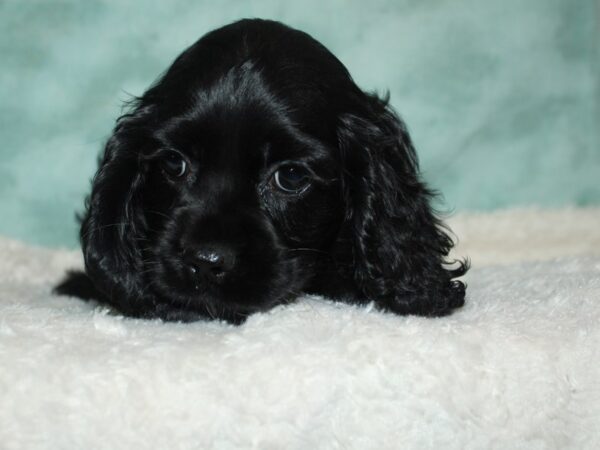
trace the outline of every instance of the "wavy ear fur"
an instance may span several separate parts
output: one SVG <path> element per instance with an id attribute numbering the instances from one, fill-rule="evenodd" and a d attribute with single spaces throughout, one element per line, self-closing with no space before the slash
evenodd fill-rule
<path id="1" fill-rule="evenodd" d="M 86 211 L 82 221 L 81 232 L 81 241 L 85 262 L 85 270 L 103 296 L 104 300 L 128 314 L 136 316 L 136 303 L 141 301 L 140 295 L 143 291 L 140 281 L 141 259 L 140 246 L 132 243 L 145 237 L 145 216 L 135 209 L 142 203 L 135 200 L 140 193 L 144 175 L 138 169 L 139 150 L 141 143 L 136 142 L 136 137 L 144 133 L 136 133 L 148 113 L 147 109 L 137 107 L 133 114 L 127 114 L 119 120 L 112 136 L 107 143 L 96 174 L 92 182 L 92 191 L 86 202 Z"/>
<path id="2" fill-rule="evenodd" d="M 351 236 L 354 265 L 354 281 L 363 294 L 383 309 L 402 314 L 414 314 L 432 316 L 445 315 L 464 304 L 465 284 L 453 279 L 464 275 L 468 269 L 468 262 L 455 262 L 456 267 L 451 270 L 445 260 L 453 244 L 442 223 L 435 215 L 430 204 L 433 194 L 420 179 L 416 154 L 404 124 L 388 105 L 387 99 L 383 100 L 374 95 L 368 95 L 354 111 L 341 115 L 338 137 L 346 172 L 344 189 L 349 213 L 346 236 Z"/>

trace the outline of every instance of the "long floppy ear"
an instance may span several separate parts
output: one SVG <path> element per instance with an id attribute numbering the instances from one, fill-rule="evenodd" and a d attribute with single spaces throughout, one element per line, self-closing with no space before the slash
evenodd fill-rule
<path id="1" fill-rule="evenodd" d="M 140 172 L 138 160 L 141 143 L 137 142 L 144 133 L 139 132 L 148 110 L 138 107 L 134 113 L 123 116 L 118 122 L 113 134 L 107 143 L 96 174 L 92 182 L 92 191 L 86 202 L 86 211 L 82 221 L 80 237 L 84 256 L 86 273 L 96 287 L 103 295 L 103 300 L 113 305 L 125 313 L 135 315 L 142 291 L 140 280 L 141 263 L 142 257 L 138 241 L 144 238 L 146 225 L 143 216 L 138 209 L 141 203 L 139 197 L 144 175 Z"/>
<path id="2" fill-rule="evenodd" d="M 463 283 L 453 279 L 465 274 L 468 269 L 468 262 L 458 261 L 452 270 L 445 260 L 453 244 L 442 223 L 435 215 L 430 204 L 433 194 L 421 180 L 416 155 L 405 126 L 388 104 L 387 99 L 381 100 L 377 96 L 365 94 L 354 111 L 341 115 L 338 133 L 339 144 L 345 166 L 345 195 L 348 203 L 347 236 L 351 236 L 355 283 L 365 296 L 383 309 L 402 314 L 415 314 L 433 316 L 445 315 L 464 304 L 465 288 Z"/>

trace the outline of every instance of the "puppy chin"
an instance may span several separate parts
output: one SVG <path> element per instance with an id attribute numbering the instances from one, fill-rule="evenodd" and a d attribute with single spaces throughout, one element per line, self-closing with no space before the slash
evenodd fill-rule
<path id="1" fill-rule="evenodd" d="M 244 295 L 234 296 L 209 286 L 198 287 L 192 291 L 175 290 L 165 285 L 158 285 L 155 291 L 156 305 L 156 317 L 168 320 L 183 320 L 179 317 L 166 317 L 162 312 L 170 313 L 174 311 L 184 311 L 188 314 L 197 315 L 198 318 L 204 318 L 216 320 L 222 320 L 233 323 L 242 323 L 249 315 L 266 311 L 278 305 L 290 303 L 296 296 L 291 292 L 282 292 L 279 297 L 273 297 Z M 189 321 L 198 319 L 192 317 Z"/>

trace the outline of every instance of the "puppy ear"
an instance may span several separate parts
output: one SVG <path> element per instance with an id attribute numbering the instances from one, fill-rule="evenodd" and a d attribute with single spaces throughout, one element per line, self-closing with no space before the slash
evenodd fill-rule
<path id="1" fill-rule="evenodd" d="M 430 204 L 433 194 L 420 179 L 417 157 L 405 126 L 389 106 L 387 100 L 366 94 L 355 111 L 341 115 L 338 133 L 339 145 L 345 166 L 344 186 L 348 212 L 346 237 L 350 236 L 354 269 L 354 281 L 363 294 L 382 308 L 401 314 L 414 314 L 435 316 L 447 314 L 464 303 L 465 285 L 453 279 L 466 273 L 469 264 L 460 260 L 452 270 L 445 260 L 453 244 L 442 223 L 435 215 Z"/>
<path id="2" fill-rule="evenodd" d="M 107 143 L 96 174 L 92 182 L 92 191 L 86 202 L 86 211 L 82 221 L 81 232 L 81 242 L 84 255 L 86 273 L 93 281 L 98 290 L 102 292 L 107 302 L 129 314 L 135 315 L 136 304 L 142 291 L 139 277 L 142 256 L 138 245 L 134 244 L 144 236 L 145 224 L 144 218 L 140 211 L 140 193 L 144 175 L 139 170 L 139 143 L 136 137 L 140 135 L 139 128 L 144 112 L 139 107 L 136 112 L 125 116 L 119 120 L 112 136 Z"/>

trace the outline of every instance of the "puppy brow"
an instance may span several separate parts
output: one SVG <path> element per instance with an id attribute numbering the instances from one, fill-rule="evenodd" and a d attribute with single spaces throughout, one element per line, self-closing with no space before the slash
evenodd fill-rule
<path id="1" fill-rule="evenodd" d="M 280 135 L 273 137 L 262 146 L 264 160 L 272 163 L 287 159 L 294 159 L 318 162 L 330 159 L 333 154 L 333 149 L 318 139 L 311 136 L 298 130 L 288 128 Z"/>
<path id="2" fill-rule="evenodd" d="M 169 146 L 159 146 L 144 150 L 139 154 L 139 161 L 150 161 L 160 157 L 166 153 L 172 151 L 172 152 L 183 153 Z"/>

